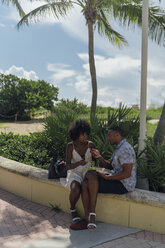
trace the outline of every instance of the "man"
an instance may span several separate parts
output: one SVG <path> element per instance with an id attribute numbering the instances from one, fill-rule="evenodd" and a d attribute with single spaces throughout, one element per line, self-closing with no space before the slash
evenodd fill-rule
<path id="1" fill-rule="evenodd" d="M 117 145 L 115 150 L 110 161 L 103 158 L 100 153 L 97 149 L 92 149 L 91 153 L 95 159 L 99 159 L 104 168 L 112 169 L 112 173 L 107 175 L 103 172 L 91 173 L 93 172 L 88 172 L 84 181 L 82 184 L 82 200 L 84 208 L 85 214 L 85 220 L 75 224 L 72 229 L 76 229 L 76 230 L 88 228 L 89 229 L 96 229 L 95 219 L 96 215 L 95 210 L 97 198 L 97 193 L 106 193 L 123 194 L 134 190 L 136 185 L 136 168 L 137 170 L 136 161 L 136 156 L 133 148 L 123 137 L 123 132 L 121 128 L 117 126 L 110 128 L 108 135 L 108 139 L 111 145 Z"/>

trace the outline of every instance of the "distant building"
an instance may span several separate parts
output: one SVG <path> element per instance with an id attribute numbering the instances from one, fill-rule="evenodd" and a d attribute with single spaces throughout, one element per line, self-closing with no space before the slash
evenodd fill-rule
<path id="1" fill-rule="evenodd" d="M 155 109 L 156 105 L 155 107 L 155 104 L 148 104 L 148 109 Z"/>
<path id="2" fill-rule="evenodd" d="M 132 109 L 139 109 L 139 105 L 137 104 L 133 104 L 132 107 Z"/>

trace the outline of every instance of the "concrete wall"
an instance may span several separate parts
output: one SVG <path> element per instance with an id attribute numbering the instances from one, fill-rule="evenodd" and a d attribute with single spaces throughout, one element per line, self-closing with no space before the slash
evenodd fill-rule
<path id="1" fill-rule="evenodd" d="M 165 234 L 165 194 L 136 189 L 135 191 L 124 195 L 106 194 L 99 194 L 96 208 L 97 220 L 129 227 L 133 227 Z M 50 206 L 52 205 L 57 206 L 64 210 L 65 212 L 69 212 L 69 191 L 60 184 L 58 180 L 47 180 L 47 171 L 20 163 L 1 157 L 0 158 L 0 188 L 4 189 L 15 194 L 23 197 L 31 201 L 39 203 L 43 205 Z M 83 215 L 83 209 L 81 200 L 78 201 L 77 207 L 81 215 Z"/>

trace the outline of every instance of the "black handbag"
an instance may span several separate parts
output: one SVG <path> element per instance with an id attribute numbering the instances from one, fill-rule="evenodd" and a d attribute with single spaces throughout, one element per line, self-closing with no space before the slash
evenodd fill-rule
<path id="1" fill-rule="evenodd" d="M 51 160 L 50 164 L 51 162 L 51 164 L 49 168 L 48 179 L 66 178 L 67 174 L 66 163 L 64 160 L 59 160 L 55 162 L 54 160 Z"/>

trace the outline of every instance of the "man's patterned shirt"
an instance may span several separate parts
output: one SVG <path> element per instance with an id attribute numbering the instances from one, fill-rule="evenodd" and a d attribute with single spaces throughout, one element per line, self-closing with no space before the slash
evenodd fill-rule
<path id="1" fill-rule="evenodd" d="M 112 156 L 112 163 L 113 171 L 113 175 L 121 173 L 123 170 L 122 165 L 127 164 L 133 164 L 131 175 L 129 178 L 124 179 L 120 180 L 128 191 L 132 191 L 135 189 L 136 183 L 136 174 L 137 170 L 136 157 L 135 152 L 133 148 L 126 140 L 127 139 L 123 139 L 118 145 L 115 150 Z"/>

